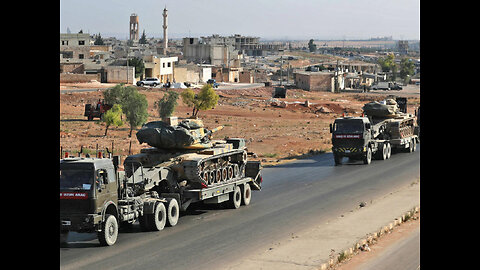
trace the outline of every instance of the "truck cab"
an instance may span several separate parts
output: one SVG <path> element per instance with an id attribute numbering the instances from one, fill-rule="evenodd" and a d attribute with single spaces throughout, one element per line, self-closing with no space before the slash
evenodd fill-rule
<path id="1" fill-rule="evenodd" d="M 118 203 L 118 184 L 115 166 L 111 159 L 101 158 L 79 158 L 65 158 L 60 161 L 60 223 L 61 233 L 67 233 L 68 231 L 87 232 L 98 232 L 102 222 L 108 214 L 118 216 L 116 206 Z"/>
<path id="2" fill-rule="evenodd" d="M 333 152 L 336 165 L 340 163 L 342 157 L 347 157 L 355 159 L 360 159 L 364 157 L 368 148 L 368 143 L 371 139 L 372 135 L 371 130 L 371 123 L 367 117 L 342 117 L 335 119 L 334 124 L 330 124 L 330 131 L 332 134 L 332 152 Z"/>

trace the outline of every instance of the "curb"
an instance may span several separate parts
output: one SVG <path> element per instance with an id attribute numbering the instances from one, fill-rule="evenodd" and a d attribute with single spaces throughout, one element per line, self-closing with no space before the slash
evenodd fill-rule
<path id="1" fill-rule="evenodd" d="M 384 226 L 375 232 L 368 234 L 368 236 L 357 241 L 353 246 L 348 248 L 334 256 L 329 259 L 327 263 L 322 263 L 318 269 L 323 270 L 331 269 L 335 266 L 342 262 L 346 259 L 354 255 L 356 251 L 362 251 L 362 248 L 367 244 L 371 244 L 379 238 L 385 234 L 391 232 L 395 227 L 399 226 L 403 223 L 410 219 L 414 214 L 419 212 L 420 208 L 421 207 L 417 206 L 412 209 L 408 211 L 404 214 L 398 217 L 387 225 Z"/>

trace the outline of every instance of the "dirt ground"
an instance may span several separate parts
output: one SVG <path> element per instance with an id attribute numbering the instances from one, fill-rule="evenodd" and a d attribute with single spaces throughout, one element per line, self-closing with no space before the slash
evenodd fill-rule
<path id="1" fill-rule="evenodd" d="M 210 129 L 223 125 L 223 129 L 214 134 L 214 139 L 223 139 L 227 137 L 242 137 L 246 139 L 248 150 L 257 154 L 264 165 L 273 164 L 331 150 L 331 136 L 328 125 L 345 112 L 352 116 L 361 116 L 363 104 L 374 100 L 379 101 L 386 98 L 386 93 L 408 97 L 408 112 L 413 113 L 420 104 L 419 91 L 408 86 L 406 90 L 377 93 L 346 93 L 312 92 L 299 89 L 287 89 L 287 98 L 272 99 L 273 86 L 250 89 L 226 90 L 215 90 L 220 96 L 218 104 L 214 109 L 207 111 L 200 111 L 198 117 L 202 119 L 206 127 Z M 86 152 L 94 153 L 97 147 L 101 150 L 113 148 L 115 154 L 125 155 L 137 153 L 143 148 L 150 147 L 146 144 L 139 144 L 134 134 L 140 127 L 134 130 L 131 138 L 128 137 L 130 127 L 127 123 L 120 127 L 111 127 L 105 137 L 105 124 L 98 120 L 88 121 L 83 115 L 85 103 L 94 103 L 103 98 L 102 90 L 93 92 L 60 93 L 60 148 L 62 152 L 68 151 L 70 155 L 76 155 L 82 146 Z M 154 106 L 154 102 L 160 99 L 165 93 L 161 88 L 139 88 L 139 92 L 146 96 L 149 104 L 148 110 L 149 116 L 148 121 L 156 121 L 160 120 Z M 105 88 L 114 85 L 90 84 L 60 84 L 60 89 Z M 191 116 L 192 109 L 184 104 L 180 98 L 174 115 L 180 118 L 187 118 Z M 173 89 L 179 92 L 183 89 Z"/>

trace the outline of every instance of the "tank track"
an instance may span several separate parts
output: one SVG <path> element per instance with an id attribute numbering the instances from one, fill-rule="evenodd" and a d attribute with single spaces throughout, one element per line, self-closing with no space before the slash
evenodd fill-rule
<path id="1" fill-rule="evenodd" d="M 244 177 L 245 173 L 245 167 L 247 160 L 247 154 L 245 150 L 235 150 L 230 152 L 215 155 L 204 158 L 185 161 L 182 163 L 187 180 L 193 184 L 197 183 L 203 186 L 203 187 L 208 186 L 208 187 L 223 183 L 223 182 Z"/>

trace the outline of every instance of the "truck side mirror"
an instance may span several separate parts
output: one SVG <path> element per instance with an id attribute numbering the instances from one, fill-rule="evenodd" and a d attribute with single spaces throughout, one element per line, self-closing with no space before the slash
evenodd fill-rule
<path id="1" fill-rule="evenodd" d="M 371 124 L 370 123 L 366 123 L 365 126 L 365 127 L 367 130 L 371 129 Z"/>
<path id="2" fill-rule="evenodd" d="M 330 132 L 331 133 L 333 133 L 333 127 L 331 123 L 329 124 Z"/>

